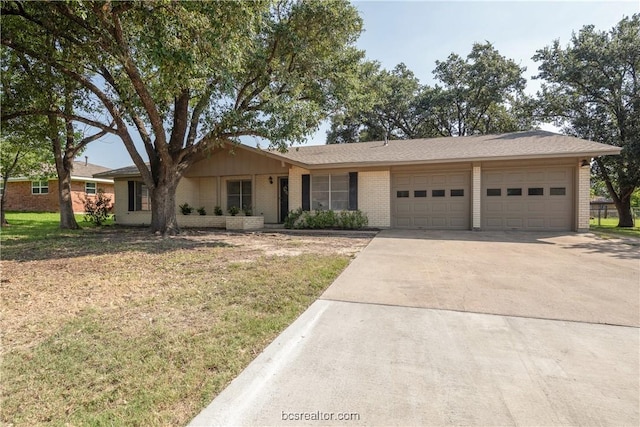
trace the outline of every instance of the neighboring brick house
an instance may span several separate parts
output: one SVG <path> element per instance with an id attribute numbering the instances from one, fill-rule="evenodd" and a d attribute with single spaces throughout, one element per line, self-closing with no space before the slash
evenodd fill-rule
<path id="1" fill-rule="evenodd" d="M 532 131 L 495 135 L 365 142 L 361 143 L 295 147 L 284 153 L 238 145 L 217 148 L 207 158 L 186 169 L 177 189 L 176 205 L 187 203 L 211 213 L 217 205 L 225 211 L 231 206 L 250 207 L 254 215 L 262 215 L 265 223 L 282 223 L 289 210 L 304 209 L 362 210 L 368 216 L 370 227 L 440 229 L 582 231 L 589 229 L 590 162 L 593 157 L 619 154 L 621 148 L 543 131 Z M 148 191 L 135 167 L 127 167 L 96 175 L 115 179 L 115 194 L 119 202 L 115 211 L 118 224 L 149 224 L 151 217 Z"/>
<path id="2" fill-rule="evenodd" d="M 48 180 L 36 181 L 23 177 L 10 178 L 7 184 L 5 210 L 10 211 L 37 212 L 59 212 L 58 180 L 50 177 Z M 81 161 L 74 161 L 71 188 L 74 213 L 84 213 L 83 203 L 85 196 L 93 197 L 101 188 L 107 196 L 111 198 L 113 204 L 115 202 L 114 183 L 112 179 L 106 178 L 94 178 L 93 175 L 102 172 L 108 171 L 108 168 Z"/>

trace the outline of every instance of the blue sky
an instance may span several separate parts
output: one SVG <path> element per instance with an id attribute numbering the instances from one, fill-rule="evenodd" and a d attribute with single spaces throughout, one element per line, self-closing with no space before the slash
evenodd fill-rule
<path id="1" fill-rule="evenodd" d="M 572 31 L 576 31 L 588 24 L 593 24 L 599 30 L 608 30 L 625 16 L 640 12 L 640 0 L 630 1 L 579 2 L 575 1 L 451 1 L 444 2 L 428 1 L 354 1 L 364 21 L 364 32 L 358 42 L 358 46 L 365 50 L 368 58 L 379 61 L 383 67 L 390 69 L 403 61 L 423 83 L 433 84 L 432 73 L 436 60 L 445 60 L 450 53 L 454 52 L 464 57 L 469 53 L 474 42 L 491 41 L 501 54 L 528 68 L 524 76 L 528 79 L 537 73 L 537 65 L 530 59 L 536 51 L 559 39 L 563 46 L 569 42 Z M 118 138 L 110 137 L 91 144 L 83 155 L 89 156 L 89 162 L 113 168 L 131 165 L 132 161 Z M 314 134 L 309 137 L 307 144 L 324 144 L 328 125 L 324 125 Z M 528 81 L 527 92 L 534 94 L 539 87 L 539 81 Z"/>

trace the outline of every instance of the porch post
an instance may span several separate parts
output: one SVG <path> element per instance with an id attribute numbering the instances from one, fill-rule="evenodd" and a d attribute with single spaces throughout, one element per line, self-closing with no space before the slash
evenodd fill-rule
<path id="1" fill-rule="evenodd" d="M 481 227 L 481 163 L 473 163 L 472 172 L 472 229 L 475 231 L 479 231 Z"/>

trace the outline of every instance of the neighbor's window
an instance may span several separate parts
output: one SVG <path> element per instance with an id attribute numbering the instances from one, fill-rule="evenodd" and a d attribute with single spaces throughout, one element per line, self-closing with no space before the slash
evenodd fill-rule
<path id="1" fill-rule="evenodd" d="M 397 193 L 396 197 L 399 198 L 408 198 L 410 193 L 409 192 L 408 190 L 398 190 Z"/>
<path id="2" fill-rule="evenodd" d="M 445 190 L 443 189 L 441 190 L 432 190 L 432 197 L 445 197 Z"/>
<path id="3" fill-rule="evenodd" d="M 151 206 L 149 192 L 148 187 L 142 182 L 135 182 L 135 211 L 147 211 L 151 210 Z"/>
<path id="4" fill-rule="evenodd" d="M 562 196 L 566 195 L 566 188 L 564 187 L 551 187 L 550 190 L 550 195 L 555 196 Z"/>
<path id="5" fill-rule="evenodd" d="M 44 180 L 40 181 L 34 181 L 30 184 L 32 184 L 32 194 L 36 195 L 37 194 L 48 194 L 49 190 L 48 185 L 48 181 Z"/>
<path id="6" fill-rule="evenodd" d="M 97 192 L 97 184 L 94 182 L 86 182 L 85 185 L 85 193 L 89 195 L 95 195 Z"/>
<path id="7" fill-rule="evenodd" d="M 329 174 L 327 175 L 311 175 L 311 208 L 314 210 L 348 210 L 349 206 L 349 174 Z"/>
<path id="8" fill-rule="evenodd" d="M 521 196 L 522 194 L 522 189 L 520 188 L 508 188 L 507 191 L 507 196 Z"/>
<path id="9" fill-rule="evenodd" d="M 252 184 L 250 180 L 237 180 L 233 181 L 227 181 L 227 209 L 234 207 L 238 208 L 239 210 L 248 209 L 252 209 Z"/>
<path id="10" fill-rule="evenodd" d="M 528 188 L 528 195 L 531 196 L 541 196 L 545 193 L 544 192 L 543 188 Z"/>
<path id="11" fill-rule="evenodd" d="M 486 190 L 486 195 L 489 196 L 501 196 L 501 189 L 499 188 L 490 188 Z"/>
<path id="12" fill-rule="evenodd" d="M 414 193 L 414 197 L 417 198 L 423 198 L 427 197 L 427 190 L 415 190 Z"/>
<path id="13" fill-rule="evenodd" d="M 451 189 L 450 192 L 450 196 L 453 197 L 463 197 L 464 195 L 464 189 Z"/>

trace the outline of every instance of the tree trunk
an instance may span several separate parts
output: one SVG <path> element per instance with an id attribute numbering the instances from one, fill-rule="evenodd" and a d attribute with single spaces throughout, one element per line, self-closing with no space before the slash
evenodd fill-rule
<path id="1" fill-rule="evenodd" d="M 180 178 L 176 172 L 168 169 L 172 168 L 165 166 L 160 168 L 160 177 L 155 185 L 155 189 L 151 193 L 151 232 L 161 234 L 164 236 L 177 234 L 180 232 L 176 216 L 176 190 Z"/>
<path id="2" fill-rule="evenodd" d="M 75 218 L 73 207 L 73 203 L 71 189 L 71 180 L 72 164 L 70 160 L 65 158 L 61 159 L 56 159 L 56 166 L 58 177 L 58 193 L 60 212 L 60 229 L 78 229 L 80 228 Z"/>
<path id="3" fill-rule="evenodd" d="M 624 195 L 617 200 L 614 197 L 614 201 L 618 214 L 619 220 L 618 227 L 634 227 L 634 221 L 632 212 L 631 207 L 631 195 L 632 191 L 628 191 L 626 195 Z"/>
<path id="4" fill-rule="evenodd" d="M 2 194 L 0 198 L 0 226 L 8 225 L 8 221 L 6 220 L 5 211 L 6 192 L 8 179 L 8 176 L 4 176 L 2 177 L 3 183 L 3 189 Z"/>

